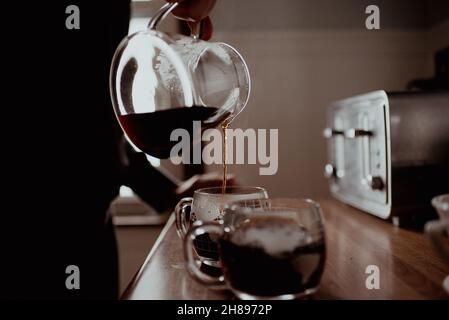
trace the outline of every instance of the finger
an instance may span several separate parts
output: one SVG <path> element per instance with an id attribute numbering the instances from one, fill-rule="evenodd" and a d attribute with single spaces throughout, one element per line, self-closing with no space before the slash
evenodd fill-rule
<path id="1" fill-rule="evenodd" d="M 212 172 L 209 172 L 199 175 L 197 180 L 200 181 L 205 181 L 216 180 L 220 179 L 221 176 L 219 172 L 215 171 L 210 171 Z"/>
<path id="2" fill-rule="evenodd" d="M 233 176 L 231 177 L 227 177 L 227 186 L 237 186 L 239 185 L 237 179 Z"/>
<path id="3" fill-rule="evenodd" d="M 172 13 L 178 18 L 185 20 L 192 21 L 200 21 L 209 15 L 215 4 L 217 0 L 185 0 L 181 1 L 177 0 L 168 0 L 168 2 L 180 2 L 180 4 L 174 9 Z"/>
<path id="4" fill-rule="evenodd" d="M 175 193 L 179 195 L 183 195 L 191 189 L 192 189 L 194 185 L 197 181 L 199 177 L 198 175 L 195 175 L 190 178 L 182 183 L 176 188 Z"/>
<path id="5" fill-rule="evenodd" d="M 212 171 L 214 172 L 209 172 L 205 174 L 200 175 L 199 179 L 195 182 L 198 184 L 211 184 L 214 186 L 221 186 L 223 181 L 223 175 L 222 173 L 217 171 Z M 237 181 L 234 174 L 230 173 L 226 175 L 226 180 L 228 185 L 232 185 L 237 184 Z"/>

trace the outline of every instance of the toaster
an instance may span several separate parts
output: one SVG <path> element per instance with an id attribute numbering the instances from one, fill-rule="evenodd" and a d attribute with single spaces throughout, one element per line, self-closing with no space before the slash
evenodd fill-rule
<path id="1" fill-rule="evenodd" d="M 330 191 L 335 198 L 378 217 L 391 220 L 395 224 L 400 226 L 411 225 L 422 225 L 433 216 L 430 201 L 433 196 L 449 192 L 449 92 L 387 92 L 379 90 L 338 101 L 329 106 L 327 114 L 327 127 L 324 131 L 324 135 L 327 139 L 328 159 L 324 172 L 329 181 Z"/>

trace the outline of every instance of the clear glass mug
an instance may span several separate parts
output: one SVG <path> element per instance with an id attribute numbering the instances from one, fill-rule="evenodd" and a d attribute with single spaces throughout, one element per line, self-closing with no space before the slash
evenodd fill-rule
<path id="1" fill-rule="evenodd" d="M 445 261 L 449 264 L 449 194 L 445 194 L 433 198 L 431 202 L 438 214 L 440 219 L 428 222 L 425 226 L 425 230 L 431 241 L 434 247 Z M 449 276 L 447 276 L 443 282 L 443 286 L 449 294 Z"/>
<path id="2" fill-rule="evenodd" d="M 325 240 L 322 214 L 319 205 L 311 200 L 287 199 L 258 199 L 235 202 L 228 206 L 220 223 L 199 223 L 190 229 L 185 238 L 184 251 L 188 270 L 191 276 L 198 281 L 208 286 L 228 288 L 240 299 L 291 299 L 300 298 L 314 293 L 318 288 L 324 268 L 325 258 Z M 218 239 L 219 256 L 222 266 L 223 275 L 215 277 L 205 273 L 199 268 L 192 251 L 195 239 L 204 234 L 214 234 Z"/>
<path id="3" fill-rule="evenodd" d="M 268 193 L 264 188 L 258 187 L 245 187 L 238 186 L 234 187 L 228 187 L 223 195 L 221 187 L 216 187 L 200 189 L 195 191 L 193 198 L 189 197 L 181 199 L 175 208 L 177 232 L 181 239 L 184 239 L 186 234 L 194 223 L 199 221 L 206 222 L 213 222 L 218 223 L 222 217 L 225 205 L 234 201 L 252 199 L 264 199 L 268 198 Z M 194 239 L 193 249 L 199 260 L 209 266 L 219 266 L 218 250 L 216 239 L 205 233 Z"/>
<path id="4" fill-rule="evenodd" d="M 167 158 L 171 156 L 171 150 L 177 142 L 171 140 L 172 131 L 179 128 L 187 130 L 192 138 L 194 132 L 193 121 L 200 121 L 202 129 L 218 126 L 224 122 L 229 123 L 246 106 L 250 92 L 250 77 L 248 68 L 243 58 L 233 47 L 225 43 L 201 41 L 196 33 L 190 37 L 174 34 L 169 34 L 156 30 L 158 25 L 179 3 L 169 3 L 164 6 L 151 18 L 147 30 L 137 32 L 125 38 L 117 48 L 112 61 L 110 72 L 110 90 L 113 107 L 121 127 L 133 144 L 143 152 L 159 158 Z"/>

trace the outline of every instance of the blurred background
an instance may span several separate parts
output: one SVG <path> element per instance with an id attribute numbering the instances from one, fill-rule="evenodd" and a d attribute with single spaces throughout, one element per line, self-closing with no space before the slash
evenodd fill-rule
<path id="1" fill-rule="evenodd" d="M 308 197 L 317 199 L 328 195 L 327 181 L 323 176 L 323 170 L 326 159 L 326 148 L 322 133 L 325 123 L 326 107 L 333 101 L 374 90 L 402 91 L 411 80 L 434 77 L 434 56 L 437 51 L 449 47 L 449 0 L 372 0 L 218 0 L 212 15 L 214 30 L 212 41 L 222 41 L 231 44 L 243 55 L 250 69 L 252 81 L 252 93 L 247 107 L 232 124 L 231 128 L 279 129 L 279 166 L 277 174 L 272 176 L 259 176 L 259 165 L 231 165 L 229 171 L 235 174 L 240 184 L 265 186 L 272 196 Z M 124 288 L 145 258 L 160 231 L 162 226 L 150 226 L 151 221 L 135 217 L 148 216 L 151 209 L 141 204 L 129 189 L 122 187 L 121 197 L 113 204 L 118 231 L 121 265 L 121 283 Z M 149 18 L 165 1 L 153 0 L 149 1 L 132 1 L 131 33 L 145 28 Z M 220 166 L 205 168 L 198 167 L 190 168 L 176 167 L 166 160 L 149 159 L 152 163 L 182 179 L 202 170 L 223 170 Z M 365 26 L 365 7 L 375 3 L 380 9 L 380 30 L 367 30 Z M 185 32 L 186 27 L 173 18 L 168 18 L 160 28 L 165 31 Z"/>

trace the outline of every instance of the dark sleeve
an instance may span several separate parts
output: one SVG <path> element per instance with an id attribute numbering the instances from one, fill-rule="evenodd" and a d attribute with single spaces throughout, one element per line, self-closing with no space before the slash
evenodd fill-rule
<path id="1" fill-rule="evenodd" d="M 111 46 L 110 48 L 110 52 L 113 53 L 120 42 L 128 33 L 131 11 L 131 7 L 130 0 L 117 0 L 108 4 L 107 8 L 110 12 L 106 24 L 108 28 L 109 40 Z"/>
<path id="2" fill-rule="evenodd" d="M 179 199 L 175 192 L 179 182 L 174 178 L 152 166 L 147 159 L 144 153 L 140 153 L 133 151 L 131 146 L 127 143 L 126 144 L 127 164 L 125 172 L 124 184 L 131 188 L 140 198 L 150 205 L 156 210 L 161 213 L 169 209 L 173 209 Z"/>

